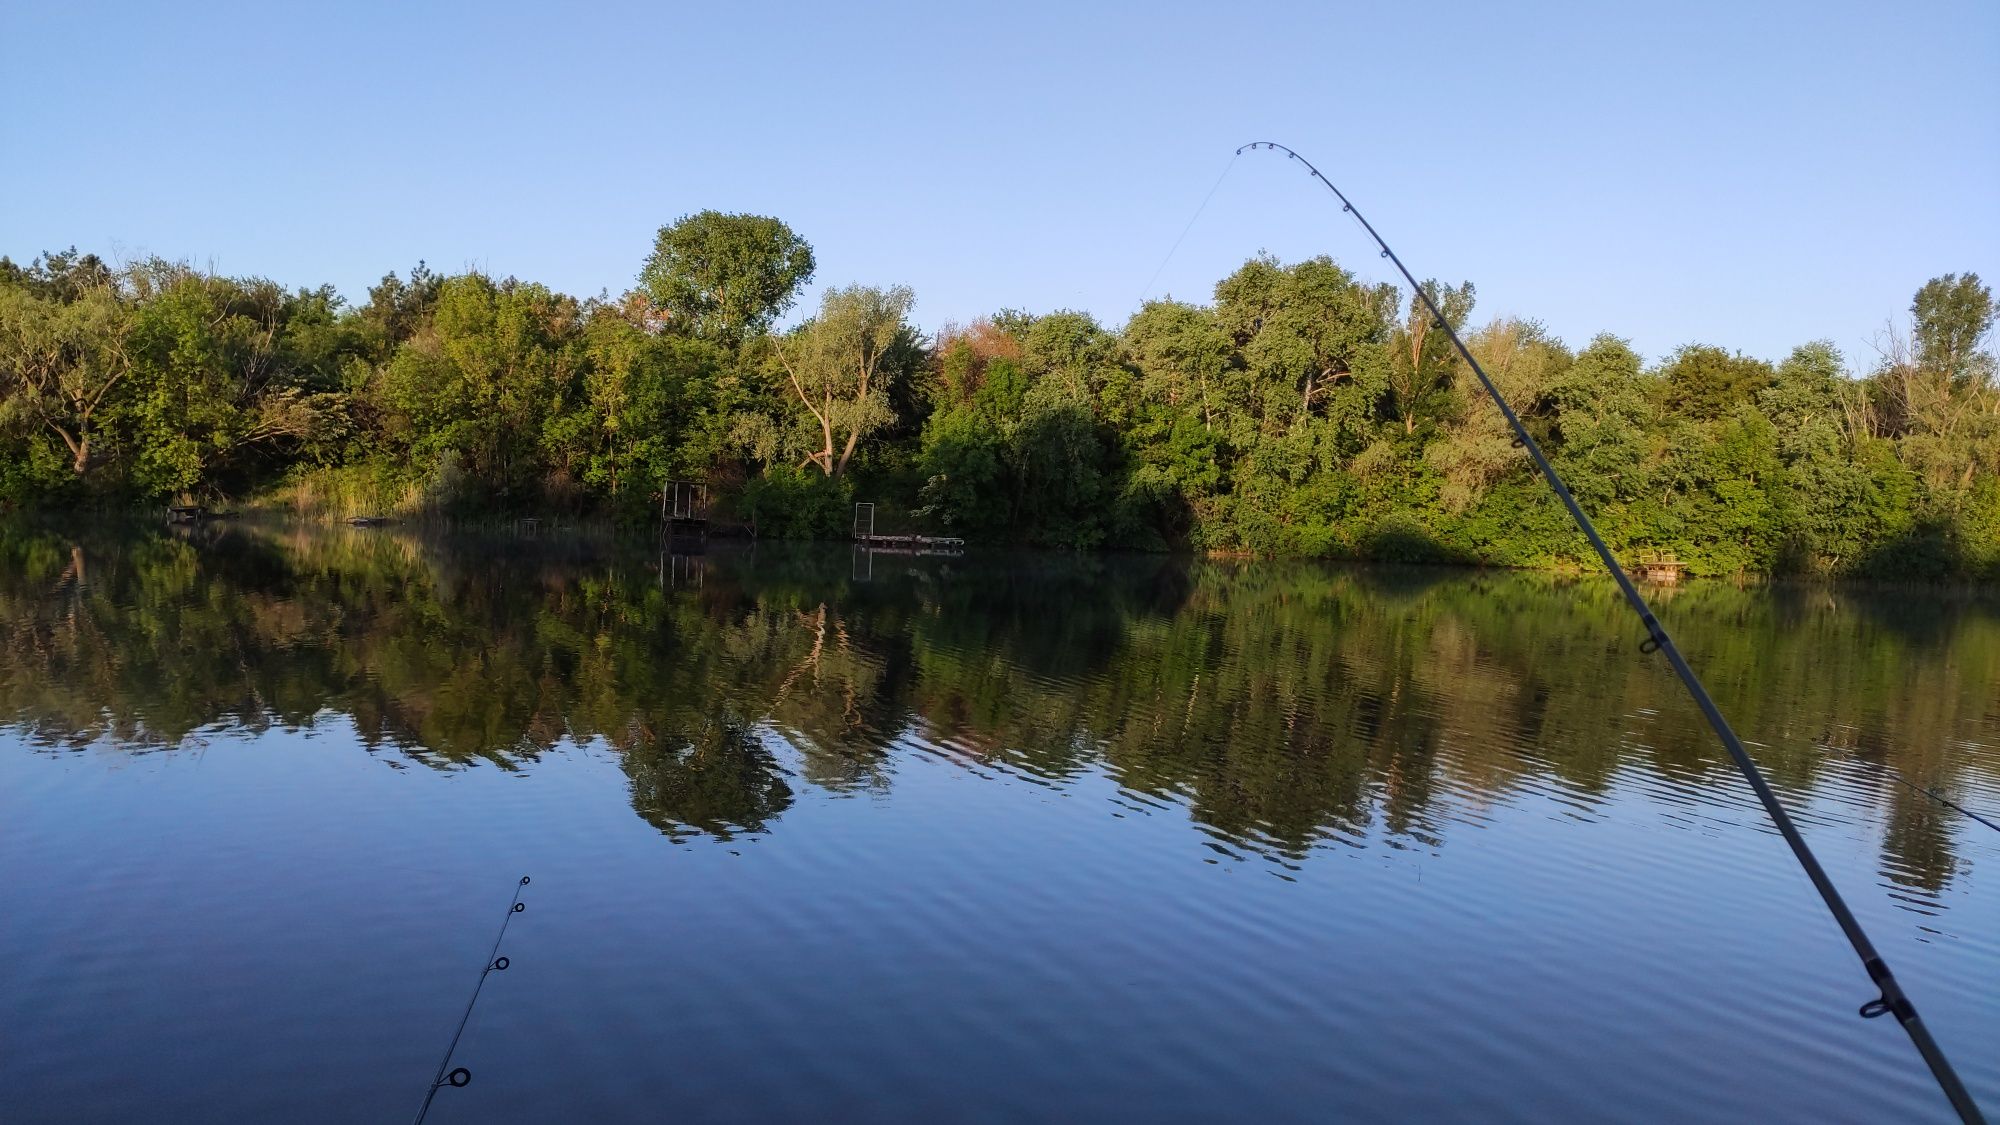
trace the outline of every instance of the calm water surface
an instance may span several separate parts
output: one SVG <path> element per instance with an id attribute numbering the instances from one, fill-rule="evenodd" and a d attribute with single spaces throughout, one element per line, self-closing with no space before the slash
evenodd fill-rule
<path id="1" fill-rule="evenodd" d="M 585 543 L 239 528 L 182 536 L 0 528 L 0 1119 L 10 1121 L 403 1121 L 416 1110 L 520 874 L 535 878 L 457 1055 L 474 1082 L 440 1094 L 431 1121 L 1413 1120 L 1936 1120 L 1947 1108 L 1894 1022 L 1856 1019 L 1867 982 L 1788 853 L 1602 583 L 1528 575 L 1035 557 L 936 559 L 760 546 L 679 558 Z M 1971 597 L 1695 585 L 1660 607 L 1990 1113 L 2000 1102 L 2000 836 L 1899 786 L 1889 770 L 2000 814 L 2000 607 Z"/>

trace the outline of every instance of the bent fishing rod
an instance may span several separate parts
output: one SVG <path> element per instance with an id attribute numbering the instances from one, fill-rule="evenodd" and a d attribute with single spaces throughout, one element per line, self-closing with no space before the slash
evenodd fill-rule
<path id="1" fill-rule="evenodd" d="M 520 878 L 514 895 L 477 983 L 412 1125 L 422 1125 L 437 1093 L 443 1087 L 463 1088 L 471 1081 L 471 1072 L 465 1066 L 447 1070 L 488 974 L 508 970 L 510 959 L 497 953 L 512 918 L 525 910 L 526 904 L 520 901 L 523 888 L 530 884 L 530 878 L 525 875 Z"/>
<path id="2" fill-rule="evenodd" d="M 1981 1111 L 1895 977 L 1807 844 L 1762 773 L 1672 639 L 1532 435 L 1472 354 L 1431 296 L 1345 194 L 1307 160 L 1285 145 L 1261 140 L 1239 147 L 1236 154 L 1259 149 L 1281 152 L 1300 164 L 1332 193 L 1412 287 L 1438 329 L 1443 330 L 1507 422 L 1516 440 L 1568 511 L 1648 634 L 1639 647 L 1642 654 L 1662 653 L 1758 799 L 1833 916 L 1881 994 L 1858 1010 L 1865 1019 L 1891 1013 L 1896 1017 L 1960 1118 L 1969 1125 L 1984 1123 Z"/>

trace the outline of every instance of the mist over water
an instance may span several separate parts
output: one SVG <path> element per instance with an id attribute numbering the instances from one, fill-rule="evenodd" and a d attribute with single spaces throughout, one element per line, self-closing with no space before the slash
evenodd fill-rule
<path id="1" fill-rule="evenodd" d="M 0 920 L 0 1116 L 10 1121 L 189 1119 L 377 1120 L 415 1111 L 520 874 L 535 878 L 457 1056 L 474 1083 L 440 1093 L 431 1121 L 1237 1119 L 1945 1119 L 1948 1109 L 1894 1023 L 1856 1019 L 1868 982 L 1760 809 L 1605 583 L 1522 573 L 1039 555 L 904 556 L 825 546 L 723 545 L 692 557 L 596 540 L 206 526 L 195 530 L 0 527 L 0 863 L 14 884 Z M 1896 774 L 1991 816 L 2000 812 L 2000 604 L 1982 597 L 1836 587 L 1699 584 L 1660 593 L 1658 608 L 1984 1104 L 2000 1108 L 2000 907 L 1990 873 L 2000 836 L 1896 782 Z"/>

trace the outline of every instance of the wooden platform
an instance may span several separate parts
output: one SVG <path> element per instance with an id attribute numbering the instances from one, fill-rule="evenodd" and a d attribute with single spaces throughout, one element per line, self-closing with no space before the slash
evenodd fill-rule
<path id="1" fill-rule="evenodd" d="M 1685 574 L 1686 566 L 1671 553 L 1647 552 L 1626 568 L 1638 580 L 1663 585 L 1676 585 Z"/>
<path id="2" fill-rule="evenodd" d="M 911 534 L 905 535 L 861 534 L 855 536 L 856 544 L 872 550 L 890 552 L 937 554 L 958 554 L 963 552 L 965 540 L 955 537 L 942 537 Z"/>

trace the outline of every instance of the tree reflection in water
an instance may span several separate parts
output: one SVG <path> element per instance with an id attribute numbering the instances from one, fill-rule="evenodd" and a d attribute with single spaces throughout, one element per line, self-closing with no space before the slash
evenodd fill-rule
<path id="1" fill-rule="evenodd" d="M 1346 570 L 1300 564 L 1035 556 L 935 560 L 882 556 L 858 568 L 844 547 L 729 546 L 690 560 L 590 542 L 209 526 L 189 534 L 0 528 L 0 715 L 46 748 L 101 743 L 137 750 L 182 747 L 204 729 L 306 728 L 337 713 L 374 749 L 435 768 L 518 767 L 562 743 L 600 743 L 621 755 L 635 812 L 673 837 L 770 832 L 802 791 L 888 788 L 899 739 L 1057 784 L 1101 770 L 1137 799 L 1178 802 L 1222 840 L 1295 862 L 1326 840 L 1374 835 L 1394 845 L 1440 846 L 1483 806 L 1543 791 L 1589 807 L 1627 775 L 1670 787 L 1731 787 L 1735 776 L 1663 670 L 1638 656 L 1608 586 L 1542 575 L 1438 570 Z M 1833 770 L 1881 805 L 1883 875 L 1921 898 L 1950 884 L 1962 822 L 1876 767 L 1952 793 L 1996 791 L 2000 615 L 1981 597 L 1820 587 L 1749 589 L 1707 583 L 1674 592 L 1662 611 L 1789 801 L 1806 804 Z"/>

